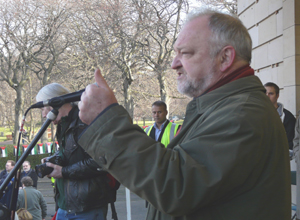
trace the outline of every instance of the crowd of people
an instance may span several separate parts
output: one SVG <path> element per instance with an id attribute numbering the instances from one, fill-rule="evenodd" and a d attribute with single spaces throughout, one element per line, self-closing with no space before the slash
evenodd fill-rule
<path id="1" fill-rule="evenodd" d="M 57 138 L 60 148 L 56 155 L 61 158 L 61 164 L 45 163 L 54 170 L 46 176 L 55 179 L 55 196 L 57 207 L 56 219 L 86 219 L 105 220 L 108 206 L 108 172 L 114 178 L 137 195 L 146 200 L 148 205 L 147 220 L 200 220 L 239 219 L 247 220 L 280 219 L 289 219 L 291 214 L 291 193 L 289 148 L 293 149 L 296 118 L 278 102 L 279 88 L 274 82 L 263 85 L 250 66 L 252 46 L 251 38 L 246 28 L 237 17 L 210 9 L 199 9 L 189 14 L 174 46 L 175 55 L 171 67 L 177 73 L 177 87 L 179 92 L 193 98 L 186 108 L 185 120 L 181 126 L 167 120 L 167 105 L 162 101 L 153 102 L 151 110 L 155 123 L 144 130 L 133 124 L 128 112 L 118 102 L 114 94 L 102 76 L 99 68 L 95 72 L 95 84 L 88 85 L 79 103 L 67 103 L 58 108 L 58 115 L 53 122 L 57 127 Z M 45 203 L 35 188 L 29 161 L 23 165 L 24 173 L 21 182 L 27 193 L 28 206 L 36 202 L 40 208 L 31 214 L 41 219 L 45 218 Z M 38 102 L 69 93 L 67 89 L 59 84 L 53 83 L 42 88 L 36 96 Z M 24 206 L 24 190 L 19 191 L 18 207 Z M 44 118 L 54 108 L 45 106 L 41 111 Z M 13 163 L 9 161 L 3 174 L 10 172 Z"/>
<path id="2" fill-rule="evenodd" d="M 14 179 L 13 177 L 8 185 L 5 189 L 3 197 L 0 199 L 0 203 L 9 209 L 10 211 L 13 206 L 17 210 L 21 208 L 26 208 L 31 214 L 33 220 L 39 220 L 43 219 L 44 220 L 47 214 L 47 205 L 43 196 L 40 191 L 36 189 L 38 180 L 36 172 L 32 169 L 29 161 L 24 161 L 22 165 L 23 166 L 23 170 L 20 175 L 19 180 L 19 188 L 18 199 L 15 204 L 12 204 L 12 195 L 14 187 Z M 5 168 L 0 174 L 0 186 L 7 177 L 8 175 L 14 168 L 16 163 L 12 160 L 7 160 Z M 19 219 L 16 213 L 15 215 L 15 219 Z"/>

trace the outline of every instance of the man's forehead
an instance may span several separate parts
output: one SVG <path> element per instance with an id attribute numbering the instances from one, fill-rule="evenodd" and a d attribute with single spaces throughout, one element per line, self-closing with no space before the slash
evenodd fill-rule
<path id="1" fill-rule="evenodd" d="M 174 45 L 174 50 L 180 50 L 186 47 L 186 45 L 190 42 L 190 38 L 193 36 L 190 36 L 196 33 L 192 32 L 186 31 L 183 29 L 178 36 L 178 37 Z"/>
<path id="2" fill-rule="evenodd" d="M 275 88 L 271 86 L 265 86 L 265 88 L 267 91 L 268 92 L 275 92 Z"/>
<path id="3" fill-rule="evenodd" d="M 159 106 L 153 105 L 152 107 L 152 111 L 158 111 L 165 110 L 164 106 Z"/>
<path id="4" fill-rule="evenodd" d="M 174 49 L 177 50 L 179 50 L 185 47 L 192 41 L 197 41 L 199 35 L 204 34 L 210 34 L 210 29 L 208 25 L 208 16 L 202 16 L 195 18 L 185 24 L 180 32 L 176 41 L 174 45 Z"/>

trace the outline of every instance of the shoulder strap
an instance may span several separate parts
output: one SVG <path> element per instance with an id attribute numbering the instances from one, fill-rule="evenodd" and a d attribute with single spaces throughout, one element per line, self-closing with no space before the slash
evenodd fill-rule
<path id="1" fill-rule="evenodd" d="M 114 203 L 113 201 L 111 204 L 110 202 L 111 207 L 112 217 L 113 220 L 118 220 L 117 214 Z"/>
<path id="2" fill-rule="evenodd" d="M 27 195 L 25 189 L 23 187 L 25 201 L 25 208 L 27 211 Z"/>

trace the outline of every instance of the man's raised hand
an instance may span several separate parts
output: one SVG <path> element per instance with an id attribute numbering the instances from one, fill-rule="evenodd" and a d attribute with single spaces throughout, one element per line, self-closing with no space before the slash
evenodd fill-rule
<path id="1" fill-rule="evenodd" d="M 117 101 L 112 90 L 110 89 L 105 80 L 101 74 L 100 69 L 97 69 L 94 74 L 95 78 L 96 84 L 91 84 L 87 86 L 81 97 L 81 101 L 80 101 L 78 106 L 80 111 L 79 114 L 80 119 L 85 123 L 89 125 L 105 108 L 112 104 L 117 103 Z"/>

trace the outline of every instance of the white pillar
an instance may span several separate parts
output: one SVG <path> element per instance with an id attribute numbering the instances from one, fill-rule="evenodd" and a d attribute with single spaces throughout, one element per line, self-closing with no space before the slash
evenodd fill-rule
<path id="1" fill-rule="evenodd" d="M 127 216 L 127 220 L 131 220 L 131 203 L 130 194 L 130 190 L 126 188 L 125 187 L 126 195 L 126 204 Z"/>

